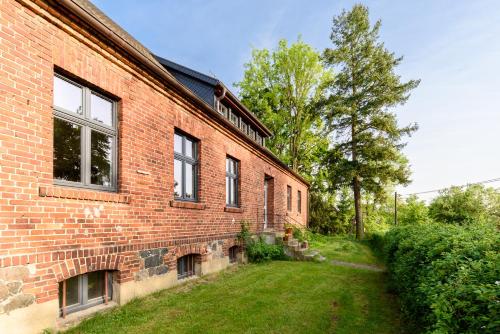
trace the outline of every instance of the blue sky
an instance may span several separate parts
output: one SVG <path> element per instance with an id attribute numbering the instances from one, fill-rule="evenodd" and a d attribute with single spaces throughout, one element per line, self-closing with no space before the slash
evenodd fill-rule
<path id="1" fill-rule="evenodd" d="M 500 3 L 496 1 L 428 1 L 363 1 L 370 9 L 371 20 L 382 19 L 381 37 L 388 49 L 405 58 L 397 72 L 405 79 L 422 79 L 421 84 L 413 93 L 408 103 L 396 109 L 401 123 L 417 122 L 421 128 L 409 141 L 404 153 L 409 157 L 413 172 L 413 184 L 399 191 L 405 194 L 500 177 Z M 329 35 L 332 17 L 344 8 L 349 9 L 356 2 L 324 0 L 255 0 L 251 1 L 237 0 L 163 0 L 92 0 L 96 5 L 154 53 L 205 73 L 212 74 L 230 86 L 243 77 L 243 64 L 249 60 L 252 48 L 274 48 L 280 38 L 295 40 L 299 35 L 319 51 L 330 46 Z"/>

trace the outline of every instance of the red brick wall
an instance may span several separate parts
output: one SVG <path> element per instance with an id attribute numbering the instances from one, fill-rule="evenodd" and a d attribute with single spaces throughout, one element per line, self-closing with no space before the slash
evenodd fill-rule
<path id="1" fill-rule="evenodd" d="M 140 267 L 139 250 L 163 247 L 169 248 L 169 257 L 177 248 L 198 247 L 213 239 L 228 239 L 228 245 L 233 243 L 241 220 L 251 221 L 254 232 L 262 223 L 263 193 L 264 174 L 274 177 L 274 212 L 286 214 L 286 186 L 291 185 L 293 189 L 293 210 L 289 215 L 304 224 L 307 216 L 307 188 L 305 184 L 267 157 L 257 149 L 189 104 L 115 50 L 65 18 L 58 17 L 36 5 L 29 9 L 14 0 L 0 0 L 0 267 L 31 264 L 37 271 L 24 281 L 23 292 L 35 294 L 37 303 L 57 298 L 57 282 L 64 278 L 95 268 L 118 269 L 120 282 L 131 280 Z M 53 186 L 52 163 L 53 118 L 52 101 L 53 74 L 56 67 L 119 98 L 119 193 L 108 193 Z M 173 128 L 178 128 L 200 140 L 200 164 L 199 197 L 203 210 L 171 207 L 173 196 Z M 241 161 L 241 212 L 225 212 L 225 155 L 231 155 Z M 297 214 L 296 195 L 299 188 L 302 192 L 302 214 Z M 137 170 L 146 171 L 149 175 L 139 174 Z M 169 259 L 168 264 L 175 266 L 175 261 Z"/>

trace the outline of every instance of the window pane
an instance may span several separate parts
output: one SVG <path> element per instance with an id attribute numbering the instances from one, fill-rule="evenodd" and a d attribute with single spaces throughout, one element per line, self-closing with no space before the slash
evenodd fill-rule
<path id="1" fill-rule="evenodd" d="M 185 141 L 185 156 L 192 158 L 194 158 L 194 145 L 193 141 L 190 140 L 186 138 Z"/>
<path id="2" fill-rule="evenodd" d="M 186 162 L 185 167 L 185 198 L 190 199 L 194 199 L 194 174 L 195 170 L 194 166 Z"/>
<path id="3" fill-rule="evenodd" d="M 91 97 L 91 118 L 96 121 L 103 123 L 110 126 L 113 126 L 112 117 L 113 119 L 113 106 L 111 102 L 100 97 L 96 95 L 92 94 Z"/>
<path id="4" fill-rule="evenodd" d="M 230 159 L 228 158 L 226 158 L 226 172 L 229 173 L 230 171 Z"/>
<path id="5" fill-rule="evenodd" d="M 77 276 L 78 277 L 73 277 L 67 280 L 66 281 L 66 306 L 70 306 L 72 305 L 79 304 L 80 303 L 79 294 L 79 277 Z"/>
<path id="6" fill-rule="evenodd" d="M 182 195 L 182 162 L 178 160 L 174 160 L 174 196 L 177 197 L 181 197 Z"/>
<path id="7" fill-rule="evenodd" d="M 91 272 L 87 274 L 88 300 L 90 300 L 99 297 L 100 297 L 104 296 L 105 292 L 104 283 L 104 279 L 105 275 L 104 271 L 97 271 L 95 272 Z"/>
<path id="8" fill-rule="evenodd" d="M 54 178 L 62 180 L 77 182 L 81 182 L 81 127 L 66 121 L 54 117 L 54 141 L 53 168 Z"/>
<path id="9" fill-rule="evenodd" d="M 111 183 L 112 149 L 112 137 L 103 133 L 91 131 L 91 138 L 91 184 L 102 185 L 106 187 L 111 187 Z"/>
<path id="10" fill-rule="evenodd" d="M 58 77 L 54 77 L 54 105 L 63 108 L 67 110 L 81 115 L 83 114 L 82 103 L 82 89 L 79 87 L 70 83 L 69 82 Z"/>
<path id="11" fill-rule="evenodd" d="M 234 178 L 230 181 L 232 181 L 231 198 L 231 203 L 232 205 L 236 205 L 237 203 L 237 179 Z"/>
<path id="12" fill-rule="evenodd" d="M 182 137 L 179 135 L 178 134 L 174 134 L 174 151 L 181 154 L 183 153 L 182 150 Z"/>
<path id="13" fill-rule="evenodd" d="M 226 176 L 226 204 L 231 204 L 230 189 L 230 178 Z"/>

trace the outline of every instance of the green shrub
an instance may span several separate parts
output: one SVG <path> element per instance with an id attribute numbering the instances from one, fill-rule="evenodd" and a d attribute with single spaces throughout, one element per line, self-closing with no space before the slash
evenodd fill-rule
<path id="1" fill-rule="evenodd" d="M 463 226 L 439 224 L 418 225 L 395 227 L 384 236 L 384 249 L 392 286 L 400 296 L 403 310 L 407 315 L 425 327 L 428 333 L 499 333 L 500 326 L 500 237 L 495 228 L 482 224 Z"/>
<path id="2" fill-rule="evenodd" d="M 248 258 L 250 262 L 257 263 L 272 260 L 286 260 L 287 258 L 285 253 L 283 244 L 267 244 L 261 236 L 256 239 L 248 239 L 246 243 L 246 250 Z"/>

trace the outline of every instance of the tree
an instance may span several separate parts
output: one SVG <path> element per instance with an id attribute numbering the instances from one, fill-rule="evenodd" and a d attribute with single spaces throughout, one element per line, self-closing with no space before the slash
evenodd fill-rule
<path id="1" fill-rule="evenodd" d="M 433 199 L 429 207 L 429 213 L 432 218 L 439 222 L 452 224 L 465 225 L 476 223 L 489 222 L 499 225 L 500 221 L 499 209 L 500 207 L 500 192 L 491 188 L 486 188 L 481 185 L 472 185 L 464 189 L 460 187 L 452 187 L 440 192 L 439 196 Z"/>
<path id="2" fill-rule="evenodd" d="M 245 64 L 245 73 L 242 81 L 234 84 L 240 89 L 240 97 L 243 103 L 262 120 L 273 133 L 273 137 L 266 141 L 266 146 L 293 169 L 309 179 L 328 144 L 328 139 L 321 135 L 324 125 L 321 110 L 317 108 L 317 101 L 323 96 L 325 89 L 324 84 L 331 76 L 329 71 L 324 69 L 319 53 L 300 39 L 289 46 L 286 40 L 281 40 L 276 49 L 271 52 L 266 49 L 253 49 L 251 62 Z"/>
<path id="3" fill-rule="evenodd" d="M 405 199 L 405 201 L 398 206 L 398 224 L 405 225 L 411 225 L 427 223 L 431 222 L 429 215 L 429 210 L 425 202 L 418 199 L 417 195 L 413 195 Z"/>
<path id="4" fill-rule="evenodd" d="M 394 71 L 403 59 L 386 50 L 383 43 L 378 41 L 381 21 L 377 21 L 373 26 L 370 25 L 368 9 L 361 5 L 355 5 L 351 11 L 344 11 L 334 19 L 330 38 L 335 48 L 325 50 L 323 56 L 327 65 L 336 69 L 336 75 L 329 84 L 330 95 L 324 103 L 328 106 L 327 120 L 333 136 L 336 140 L 328 160 L 334 184 L 350 184 L 353 188 L 357 239 L 363 238 L 364 231 L 361 208 L 361 191 L 373 193 L 379 196 L 387 184 L 405 184 L 409 182 L 409 171 L 407 159 L 402 155 L 401 150 L 404 145 L 401 141 L 405 135 L 409 135 L 418 128 L 415 124 L 403 127 L 398 126 L 395 113 L 388 112 L 388 108 L 403 104 L 408 100 L 410 91 L 418 86 L 418 80 L 403 81 Z"/>

